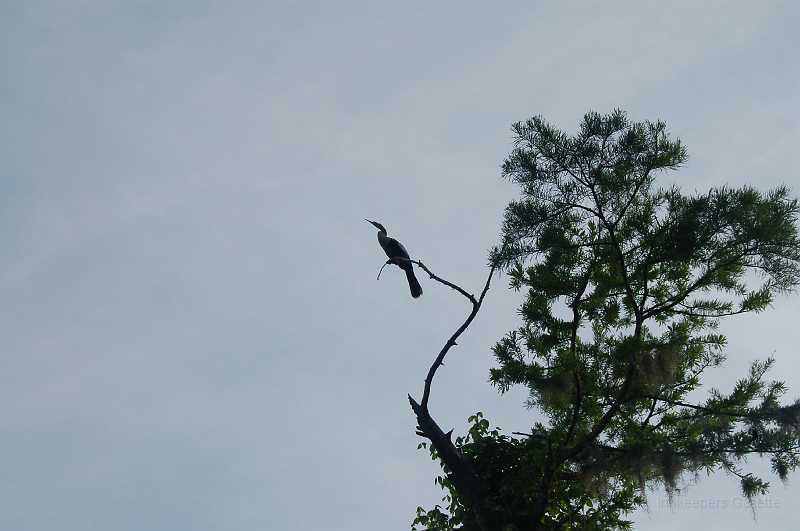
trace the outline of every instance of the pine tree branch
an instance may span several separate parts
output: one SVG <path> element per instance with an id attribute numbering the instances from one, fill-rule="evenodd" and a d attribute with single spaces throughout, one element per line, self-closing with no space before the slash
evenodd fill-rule
<path id="1" fill-rule="evenodd" d="M 699 411 L 703 413 L 703 416 L 714 415 L 769 421 L 775 421 L 773 417 L 753 413 L 718 410 L 709 407 L 673 400 L 658 396 L 650 395 L 641 395 L 642 397 L 666 403 L 674 406 L 683 407 Z"/>
<path id="2" fill-rule="evenodd" d="M 563 459 L 568 459 L 579 453 L 587 445 L 593 443 L 605 429 L 619 410 L 627 397 L 636 369 L 635 349 L 631 349 L 625 378 L 618 394 L 611 406 L 583 439 L 564 454 Z M 606 228 L 613 246 L 618 258 L 626 294 L 634 311 L 636 320 L 634 334 L 634 340 L 638 341 L 641 335 L 643 320 L 642 309 L 638 306 L 629 279 L 624 255 L 613 228 L 608 222 L 603 214 L 601 205 L 595 189 L 592 185 L 590 189 L 598 210 L 599 219 Z"/>
<path id="3" fill-rule="evenodd" d="M 597 261 L 596 253 L 581 281 L 581 285 L 574 298 L 572 306 L 573 312 L 573 319 L 571 325 L 570 350 L 573 357 L 572 361 L 575 365 L 573 377 L 574 376 L 576 392 L 572 415 L 565 441 L 566 445 L 572 440 L 579 416 L 583 399 L 582 394 L 581 369 L 577 357 L 577 334 L 580 324 L 580 312 L 579 308 L 581 299 L 587 288 L 595 265 Z"/>
<path id="4" fill-rule="evenodd" d="M 633 202 L 637 195 L 639 191 L 648 178 L 650 173 L 652 169 L 648 167 L 644 172 L 643 176 L 637 181 L 633 190 L 630 196 L 617 215 L 617 219 L 611 224 L 615 227 L 620 223 L 624 216 L 627 210 Z"/>
<path id="5" fill-rule="evenodd" d="M 645 319 L 665 311 L 671 310 L 677 305 L 681 303 L 696 290 L 705 287 L 703 284 L 709 280 L 711 275 L 723 268 L 735 264 L 740 260 L 751 253 L 756 249 L 748 248 L 745 252 L 737 254 L 735 258 L 718 264 L 710 268 L 692 283 L 687 289 L 680 293 L 668 298 L 661 302 L 655 304 L 651 307 L 642 313 Z"/>
<path id="6" fill-rule="evenodd" d="M 684 310 L 673 307 L 667 311 L 669 312 L 690 317 L 694 317 L 714 319 L 718 318 L 738 315 L 749 312 L 754 310 L 747 309 L 743 309 L 727 312 L 712 313 L 696 312 L 689 309 Z M 678 305 L 684 308 L 691 308 L 691 307 L 679 302 Z"/>

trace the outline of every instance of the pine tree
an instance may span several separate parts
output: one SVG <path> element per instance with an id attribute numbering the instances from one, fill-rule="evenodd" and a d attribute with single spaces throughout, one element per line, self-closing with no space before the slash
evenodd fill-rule
<path id="1" fill-rule="evenodd" d="M 800 400 L 788 405 L 779 401 L 787 390 L 783 383 L 766 379 L 774 359 L 759 361 L 727 391 L 705 390 L 705 402 L 692 402 L 705 372 L 724 362 L 726 338 L 716 330 L 721 318 L 767 310 L 775 294 L 792 291 L 800 279 L 800 242 L 797 229 L 798 203 L 783 186 L 764 193 L 750 187 L 713 189 L 701 195 L 687 195 L 676 187 L 656 187 L 656 176 L 683 166 L 688 157 L 681 141 L 671 139 L 663 122 L 631 122 L 619 109 L 607 115 L 588 113 L 572 137 L 537 117 L 514 125 L 515 146 L 502 167 L 503 175 L 521 187 L 521 197 L 507 205 L 500 244 L 490 253 L 490 275 L 479 298 L 430 273 L 432 277 L 458 290 L 474 304 L 470 316 L 445 345 L 429 371 L 421 404 L 409 397 L 417 418 L 418 433 L 431 441 L 422 444 L 444 468 L 437 481 L 445 491 L 445 506 L 418 510 L 412 529 L 448 530 L 627 529 L 626 514 L 646 502 L 646 489 L 660 485 L 674 494 L 683 475 L 722 470 L 737 478 L 747 499 L 767 492 L 768 482 L 744 470 L 742 459 L 752 453 L 770 458 L 775 473 L 782 481 L 798 466 L 800 445 Z M 544 414 L 546 422 L 534 423 L 529 432 L 508 434 L 491 426 L 481 413 L 471 416 L 469 433 L 452 441 L 439 427 L 427 409 L 431 382 L 445 355 L 477 314 L 495 271 L 506 272 L 512 288 L 522 293 L 521 324 L 496 343 L 493 352 L 497 363 L 489 378 L 501 393 L 520 385 L 529 392 L 528 406 Z"/>

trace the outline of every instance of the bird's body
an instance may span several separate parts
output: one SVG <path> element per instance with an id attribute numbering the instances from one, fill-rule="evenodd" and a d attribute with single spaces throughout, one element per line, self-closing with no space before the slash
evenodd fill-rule
<path id="1" fill-rule="evenodd" d="M 378 241 L 380 245 L 389 258 L 401 258 L 410 259 L 410 255 L 402 244 L 397 240 L 388 236 L 385 232 L 379 231 L 377 235 Z"/>
<path id="2" fill-rule="evenodd" d="M 397 240 L 388 236 L 385 228 L 379 223 L 368 220 L 366 220 L 375 226 L 378 230 L 377 238 L 380 245 L 388 257 L 394 264 L 403 269 L 406 274 L 412 297 L 416 298 L 420 297 L 422 293 L 422 289 L 418 281 L 415 276 L 412 263 L 410 261 L 410 255 L 403 245 Z"/>

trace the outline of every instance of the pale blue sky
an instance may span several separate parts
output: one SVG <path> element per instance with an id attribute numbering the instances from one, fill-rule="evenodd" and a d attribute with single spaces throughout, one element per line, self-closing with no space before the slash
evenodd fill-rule
<path id="1" fill-rule="evenodd" d="M 18 531 L 407 530 L 416 506 L 437 503 L 436 466 L 419 450 L 405 393 L 419 393 L 426 366 L 467 309 L 455 294 L 422 279 L 425 295 L 413 302 L 397 270 L 374 281 L 383 258 L 365 217 L 381 221 L 435 271 L 476 290 L 485 276 L 486 252 L 497 237 L 502 209 L 517 191 L 499 178 L 499 165 L 511 146 L 510 123 L 538 113 L 571 132 L 584 112 L 622 107 L 635 119 L 664 119 L 689 148 L 690 163 L 670 178 L 691 191 L 722 184 L 789 185 L 799 194 L 800 68 L 797 61 L 799 8 L 795 2 L 440 2 L 433 5 L 393 2 L 286 2 L 40 1 L 0 2 L 0 338 L 0 528 Z M 467 417 L 478 409 L 510 432 L 532 423 L 519 391 L 500 397 L 487 383 L 491 344 L 516 322 L 520 299 L 497 281 L 481 314 L 439 375 L 430 405 L 442 424 L 463 432 Z M 651 510 L 634 516 L 643 530 L 695 527 L 789 529 L 799 488 L 776 481 L 756 525 L 732 478 L 702 478 L 669 510 L 660 491 L 651 494 Z M 768 313 L 727 324 L 730 360 L 708 380 L 724 389 L 756 358 L 775 353 L 778 375 L 800 396 L 799 299 L 781 298 Z M 754 459 L 751 470 L 764 471 L 767 465 Z"/>

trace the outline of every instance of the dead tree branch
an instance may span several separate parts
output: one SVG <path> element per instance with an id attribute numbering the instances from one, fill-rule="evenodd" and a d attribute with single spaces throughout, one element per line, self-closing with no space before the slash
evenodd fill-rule
<path id="1" fill-rule="evenodd" d="M 487 520 L 484 509 L 485 489 L 471 462 L 463 457 L 451 440 L 451 432 L 445 433 L 430 414 L 428 407 L 433 379 L 439 367 L 443 365 L 444 359 L 451 348 L 457 344 L 457 340 L 468 328 L 478 313 L 489 289 L 492 277 L 496 270 L 496 266 L 491 267 L 481 293 L 477 298 L 459 286 L 435 274 L 420 261 L 400 258 L 390 258 L 381 269 L 389 264 L 399 265 L 400 261 L 408 261 L 422 269 L 434 280 L 456 291 L 468 299 L 472 306 L 472 310 L 464 321 L 449 338 L 441 349 L 431 365 L 426 376 L 422 399 L 419 403 L 409 394 L 408 399 L 417 420 L 417 433 L 429 439 L 446 467 L 451 480 L 471 511 L 476 525 L 480 529 L 488 531 L 491 527 Z"/>

